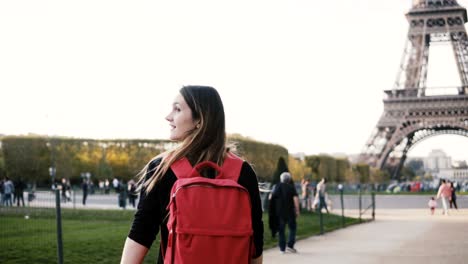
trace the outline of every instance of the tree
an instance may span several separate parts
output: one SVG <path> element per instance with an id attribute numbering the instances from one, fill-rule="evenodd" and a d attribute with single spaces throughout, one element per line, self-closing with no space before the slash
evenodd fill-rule
<path id="1" fill-rule="evenodd" d="M 47 146 L 45 138 L 31 137 L 6 137 L 2 139 L 2 148 L 5 165 L 5 171 L 6 175 L 13 179 L 21 177 L 26 180 L 32 182 L 50 183 L 50 181 L 48 169 L 50 165 L 50 151 Z"/>
<path id="2" fill-rule="evenodd" d="M 78 175 L 78 172 L 76 172 L 73 163 L 76 159 L 76 152 L 75 142 L 71 142 L 55 139 L 51 139 L 50 145 L 52 153 L 53 161 L 55 163 L 56 171 L 56 175 L 55 175 L 57 179 L 64 178 L 70 179 L 71 178 Z"/>
<path id="3" fill-rule="evenodd" d="M 280 175 L 284 172 L 289 172 L 288 166 L 287 165 L 283 157 L 281 157 L 278 159 L 277 166 L 275 172 L 273 176 L 273 180 L 272 183 L 274 184 L 278 184 L 280 181 Z"/>
<path id="4" fill-rule="evenodd" d="M 288 157 L 288 150 L 281 146 L 273 144 L 266 143 L 255 141 L 249 138 L 238 136 L 240 135 L 228 136 L 229 141 L 234 143 L 237 147 L 237 153 L 251 164 L 252 164 L 255 171 L 260 182 L 261 181 L 272 181 L 275 172 L 276 162 L 280 157 Z"/>
<path id="5" fill-rule="evenodd" d="M 5 163 L 3 157 L 0 157 L 0 178 L 3 178 L 5 175 Z"/>
<path id="6" fill-rule="evenodd" d="M 311 168 L 306 165 L 304 161 L 300 160 L 297 159 L 290 155 L 289 156 L 289 163 L 288 161 L 289 166 L 289 170 L 294 180 L 295 181 L 299 181 L 304 178 L 310 178 L 311 176 Z"/>
<path id="7" fill-rule="evenodd" d="M 401 171 L 401 172 L 400 180 L 405 180 L 409 181 L 413 180 L 413 179 L 416 175 L 414 171 L 410 167 L 406 166 L 404 166 Z"/>
<path id="8" fill-rule="evenodd" d="M 315 180 L 319 180 L 319 168 L 321 161 L 319 157 L 314 155 L 312 156 L 307 156 L 305 159 L 306 165 L 311 168 L 312 176 L 313 179 Z"/>
<path id="9" fill-rule="evenodd" d="M 338 177 L 334 180 L 337 182 L 342 182 L 345 180 L 347 171 L 350 169 L 350 164 L 348 160 L 346 159 L 336 159 L 337 171 L 336 177 Z"/>
<path id="10" fill-rule="evenodd" d="M 355 164 L 353 169 L 357 176 L 357 179 L 358 177 L 360 183 L 368 183 L 370 179 L 370 166 L 366 164 L 362 164 Z"/>
<path id="11" fill-rule="evenodd" d="M 370 182 L 375 183 L 380 183 L 387 182 L 390 180 L 390 176 L 387 171 L 384 171 L 377 168 L 372 168 L 371 166 L 370 171 Z"/>
<path id="12" fill-rule="evenodd" d="M 413 159 L 409 161 L 404 165 L 406 166 L 414 172 L 415 174 L 420 175 L 424 174 L 424 164 L 423 160 L 419 159 Z"/>
<path id="13" fill-rule="evenodd" d="M 427 181 L 433 181 L 434 178 L 433 178 L 432 174 L 428 172 L 429 173 L 424 174 L 424 180 Z"/>
<path id="14" fill-rule="evenodd" d="M 319 155 L 320 162 L 318 172 L 318 180 L 325 178 L 330 182 L 336 182 L 337 178 L 337 164 L 336 159 L 330 156 L 326 155 Z"/>
<path id="15" fill-rule="evenodd" d="M 57 178 L 69 178 L 72 184 L 81 183 L 81 173 L 88 172 L 93 176 L 92 180 L 103 180 L 110 177 L 117 177 L 126 181 L 136 176 L 145 166 L 149 161 L 162 152 L 172 149 L 175 143 L 167 140 L 128 139 L 122 140 L 117 139 L 111 140 L 79 139 L 58 137 L 9 136 L 0 138 L 0 175 L 5 175 L 14 178 L 19 177 L 32 182 L 36 182 L 40 185 L 50 185 L 49 167 L 55 166 Z M 247 138 L 235 138 L 239 146 L 239 154 L 245 159 L 251 163 L 260 181 L 271 181 L 275 170 L 276 162 L 279 157 L 288 157 L 288 150 L 282 146 L 255 141 Z"/>

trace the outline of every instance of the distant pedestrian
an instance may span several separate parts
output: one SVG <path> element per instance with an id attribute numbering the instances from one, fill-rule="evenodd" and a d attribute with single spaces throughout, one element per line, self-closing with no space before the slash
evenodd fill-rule
<path id="1" fill-rule="evenodd" d="M 430 209 L 431 215 L 434 215 L 435 211 L 436 206 L 437 208 L 437 203 L 434 197 L 431 197 L 431 198 L 428 203 L 428 205 Z"/>
<path id="2" fill-rule="evenodd" d="M 118 193 L 119 184 L 119 180 L 116 178 L 114 178 L 112 182 L 113 187 L 116 193 Z"/>
<path id="3" fill-rule="evenodd" d="M 4 197 L 5 199 L 4 194 L 4 179 L 0 179 L 0 205 L 3 205 Z"/>
<path id="4" fill-rule="evenodd" d="M 110 190 L 110 183 L 108 179 L 106 179 L 104 183 L 105 193 L 105 194 L 109 194 Z"/>
<path id="5" fill-rule="evenodd" d="M 301 182 L 302 208 L 307 211 L 310 211 L 311 208 L 310 195 L 309 185 L 310 183 L 308 179 L 303 178 Z"/>
<path id="6" fill-rule="evenodd" d="M 457 198 L 456 193 L 456 188 L 454 186 L 453 182 L 450 182 L 451 195 L 450 200 L 450 208 L 452 208 L 452 206 L 456 209 L 458 210 L 458 207 L 456 202 Z"/>
<path id="7" fill-rule="evenodd" d="M 71 186 L 70 181 L 64 178 L 62 178 L 61 187 L 62 197 L 62 201 L 64 202 L 71 201 Z"/>
<path id="8" fill-rule="evenodd" d="M 126 201 L 128 193 L 127 188 L 128 188 L 126 184 L 125 184 L 123 180 L 122 179 L 119 183 L 118 192 L 119 192 L 118 197 L 118 203 L 120 208 L 125 209 L 126 207 Z"/>
<path id="9" fill-rule="evenodd" d="M 104 194 L 104 181 L 100 180 L 98 182 L 98 188 L 101 194 Z"/>
<path id="10" fill-rule="evenodd" d="M 88 190 L 89 186 L 88 181 L 87 179 L 83 179 L 82 186 L 81 185 L 82 189 L 82 196 L 83 194 L 82 200 L 82 204 L 85 205 L 86 205 L 87 196 L 88 194 Z"/>
<path id="11" fill-rule="evenodd" d="M 8 178 L 10 177 L 5 177 L 5 180 L 3 185 L 4 195 L 4 199 L 3 201 L 4 205 L 8 206 L 12 206 L 12 196 L 14 192 L 14 185 L 10 179 Z"/>
<path id="12" fill-rule="evenodd" d="M 289 183 L 292 181 L 291 173 L 285 172 L 280 175 L 280 183 L 276 185 L 272 193 L 271 203 L 274 203 L 276 215 L 278 220 L 279 226 L 278 232 L 279 236 L 279 246 L 281 253 L 285 253 L 285 250 L 292 253 L 296 253 L 297 252 L 294 246 L 297 227 L 296 218 L 300 215 L 299 206 L 299 199 L 295 187 Z M 289 233 L 288 241 L 286 248 L 285 229 L 286 225 L 288 225 Z"/>
<path id="13" fill-rule="evenodd" d="M 25 206 L 24 199 L 24 190 L 26 187 L 26 183 L 25 185 L 24 181 L 20 178 L 16 180 L 14 184 L 15 188 L 14 193 L 14 200 L 15 200 L 18 207 L 20 206 L 20 200 L 21 202 L 23 207 Z"/>
<path id="14" fill-rule="evenodd" d="M 88 178 L 88 190 L 90 195 L 91 193 L 91 195 L 95 193 L 95 186 L 93 181 Z"/>
<path id="15" fill-rule="evenodd" d="M 440 186 L 438 190 L 437 196 L 436 200 L 440 198 L 442 202 L 443 210 L 442 214 L 445 215 L 449 215 L 448 203 L 450 198 L 451 198 L 451 190 L 449 185 L 447 184 L 445 179 L 442 179 L 441 182 Z"/>
<path id="16" fill-rule="evenodd" d="M 128 196 L 129 204 L 132 205 L 133 208 L 135 208 L 135 202 L 137 198 L 136 184 L 135 181 L 131 180 L 128 183 Z"/>
<path id="17" fill-rule="evenodd" d="M 322 178 L 322 179 L 317 185 L 316 199 L 314 200 L 318 201 L 318 203 L 317 208 L 319 212 L 323 209 L 321 208 L 325 208 L 325 209 L 328 214 L 329 212 L 326 199 L 327 198 L 326 187 L 327 180 L 326 178 Z"/>

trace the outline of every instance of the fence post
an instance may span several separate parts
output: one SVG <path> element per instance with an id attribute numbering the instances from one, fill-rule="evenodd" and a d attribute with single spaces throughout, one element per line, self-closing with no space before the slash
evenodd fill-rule
<path id="1" fill-rule="evenodd" d="M 73 188 L 73 209 L 76 209 L 76 186 L 73 186 L 72 190 Z"/>
<path id="2" fill-rule="evenodd" d="M 56 214 L 57 234 L 57 250 L 58 260 L 58 264 L 63 264 L 63 253 L 62 234 L 61 214 L 60 199 L 60 190 L 56 188 L 55 192 L 56 200 Z"/>
<path id="3" fill-rule="evenodd" d="M 323 235 L 324 234 L 323 221 L 322 207 L 321 203 L 318 207 L 319 209 L 319 217 L 320 231 L 320 235 Z"/>
<path id="4" fill-rule="evenodd" d="M 375 220 L 375 207 L 376 209 L 375 200 L 375 191 L 372 191 L 372 219 Z"/>
<path id="5" fill-rule="evenodd" d="M 359 221 L 361 224 L 362 220 L 361 216 L 362 214 L 362 199 L 361 186 L 360 184 L 358 189 L 359 203 Z"/>
<path id="6" fill-rule="evenodd" d="M 338 189 L 339 187 L 340 195 L 341 206 L 342 216 L 342 227 L 345 227 L 344 209 L 344 205 L 343 192 L 343 188 L 342 184 L 339 184 Z"/>

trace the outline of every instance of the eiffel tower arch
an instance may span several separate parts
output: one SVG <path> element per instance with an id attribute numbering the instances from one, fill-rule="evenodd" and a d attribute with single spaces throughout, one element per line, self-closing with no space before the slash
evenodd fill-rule
<path id="1" fill-rule="evenodd" d="M 407 39 L 400 66 L 393 89 L 384 91 L 384 110 L 374 130 L 365 145 L 360 156 L 360 161 L 365 162 L 375 167 L 389 170 L 395 179 L 399 174 L 410 149 L 423 140 L 433 136 L 445 134 L 454 134 L 468 137 L 468 38 L 464 24 L 468 21 L 466 9 L 458 4 L 456 0 L 413 0 L 413 6 L 406 15 L 409 25 Z M 440 43 L 451 45 L 457 66 L 461 83 L 460 87 L 427 87 L 426 83 L 427 79 L 430 45 Z"/>

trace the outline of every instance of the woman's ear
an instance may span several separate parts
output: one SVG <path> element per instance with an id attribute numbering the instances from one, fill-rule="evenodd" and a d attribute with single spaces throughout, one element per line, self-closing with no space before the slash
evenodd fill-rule
<path id="1" fill-rule="evenodd" d="M 201 122 L 200 118 L 194 120 L 196 124 L 195 126 L 197 130 L 198 129 L 201 127 Z"/>

